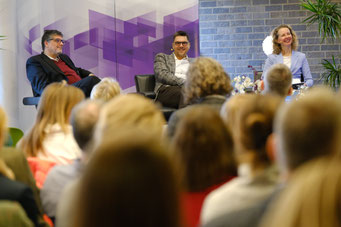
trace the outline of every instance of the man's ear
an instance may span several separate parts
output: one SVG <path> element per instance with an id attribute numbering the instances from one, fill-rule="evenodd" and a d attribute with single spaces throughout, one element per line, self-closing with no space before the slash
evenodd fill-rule
<path id="1" fill-rule="evenodd" d="M 273 133 L 269 135 L 266 142 L 266 152 L 269 158 L 272 162 L 275 162 L 276 156 L 276 135 Z"/>
<path id="2" fill-rule="evenodd" d="M 288 96 L 291 96 L 293 93 L 293 89 L 291 85 L 290 88 L 288 92 Z"/>
<path id="3" fill-rule="evenodd" d="M 261 91 L 265 90 L 264 89 L 264 80 L 261 80 L 261 85 L 260 83 Z"/>

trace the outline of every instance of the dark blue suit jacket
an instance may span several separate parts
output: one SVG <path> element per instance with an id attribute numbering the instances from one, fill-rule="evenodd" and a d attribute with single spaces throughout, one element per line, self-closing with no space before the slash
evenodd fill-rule
<path id="1" fill-rule="evenodd" d="M 19 202 L 25 211 L 27 215 L 35 225 L 36 226 L 38 226 L 38 219 L 39 211 L 34 199 L 34 197 L 31 188 L 26 185 L 16 181 L 13 181 L 4 176 L 0 174 L 0 200 L 6 200 L 15 201 Z"/>
<path id="2" fill-rule="evenodd" d="M 27 77 L 31 83 L 32 88 L 34 96 L 41 96 L 42 93 L 45 87 L 51 83 L 56 82 L 60 82 L 64 80 L 68 81 L 68 78 L 54 62 L 43 53 L 38 55 L 30 57 L 26 63 L 26 67 Z M 87 77 L 91 72 L 81 68 L 77 68 L 72 61 L 68 56 L 64 54 L 60 54 L 59 56 L 61 60 L 62 60 L 82 78 Z"/>

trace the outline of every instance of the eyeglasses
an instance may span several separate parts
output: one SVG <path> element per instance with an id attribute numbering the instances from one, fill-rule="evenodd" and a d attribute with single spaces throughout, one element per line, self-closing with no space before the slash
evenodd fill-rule
<path id="1" fill-rule="evenodd" d="M 52 40 L 58 43 L 58 44 L 61 43 L 65 44 L 66 41 L 62 39 L 57 38 L 55 39 L 48 39 L 48 41 Z"/>
<path id="2" fill-rule="evenodd" d="M 174 42 L 174 43 L 176 46 L 180 46 L 182 43 L 183 46 L 187 46 L 189 42 Z"/>

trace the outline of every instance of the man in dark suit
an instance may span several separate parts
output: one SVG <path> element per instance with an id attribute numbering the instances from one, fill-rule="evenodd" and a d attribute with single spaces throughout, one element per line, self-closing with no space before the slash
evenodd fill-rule
<path id="1" fill-rule="evenodd" d="M 100 79 L 90 72 L 81 68 L 77 68 L 69 57 L 61 52 L 64 44 L 63 35 L 60 31 L 54 30 L 46 30 L 43 35 L 41 42 L 43 51 L 41 54 L 31 57 L 27 60 L 26 67 L 27 76 L 31 84 L 33 90 L 34 96 L 40 96 L 46 86 L 53 82 L 59 82 L 63 80 L 67 80 L 67 83 L 82 89 L 86 96 L 89 97 L 92 89 L 100 80 Z"/>
<path id="2" fill-rule="evenodd" d="M 181 89 L 186 79 L 186 73 L 188 69 L 189 63 L 193 60 L 187 57 L 187 53 L 190 47 L 189 37 L 187 33 L 183 31 L 177 31 L 173 36 L 172 50 L 175 51 L 170 55 L 160 53 L 155 56 L 154 63 L 154 70 L 156 82 L 155 90 L 156 96 L 156 101 L 161 102 L 163 106 L 175 108 L 183 107 L 183 98 L 181 93 Z"/>

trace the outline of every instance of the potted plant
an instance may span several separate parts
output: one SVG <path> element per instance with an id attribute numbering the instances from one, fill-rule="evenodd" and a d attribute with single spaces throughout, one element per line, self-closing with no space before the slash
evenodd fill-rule
<path id="1" fill-rule="evenodd" d="M 333 42 L 340 37 L 341 33 L 341 8 L 340 4 L 330 2 L 330 0 L 315 0 L 314 2 L 311 0 L 305 0 L 301 2 L 301 6 L 310 12 L 312 14 L 304 20 L 308 25 L 316 23 L 318 24 L 318 29 L 319 33 L 322 38 L 321 43 L 325 41 L 326 38 L 330 38 Z M 321 77 L 321 80 L 324 80 L 324 83 L 329 85 L 334 88 L 336 88 L 340 86 L 341 79 L 340 60 L 335 60 L 335 56 L 332 56 L 332 61 L 328 61 L 327 59 L 323 59 L 322 64 L 325 70 Z"/>

